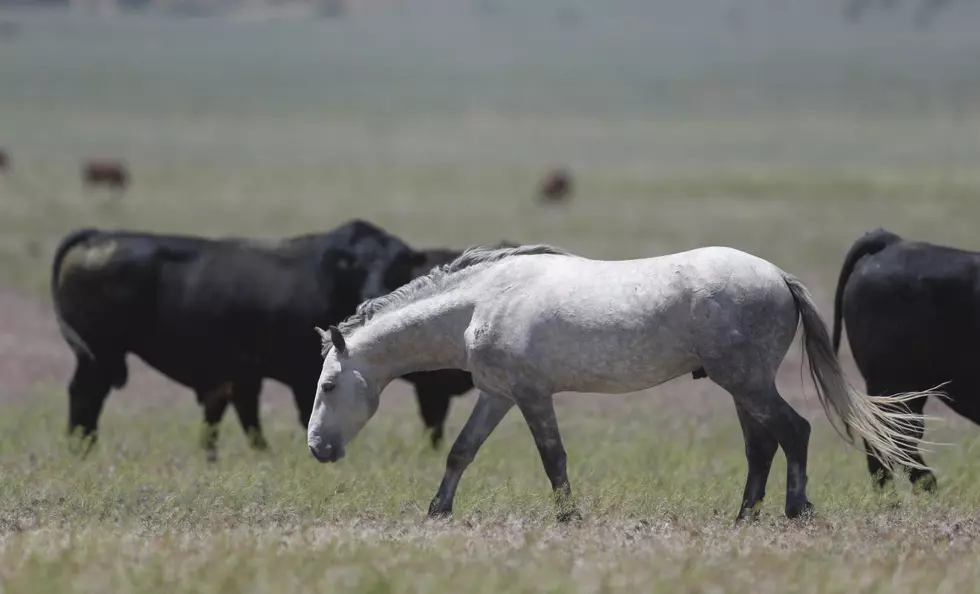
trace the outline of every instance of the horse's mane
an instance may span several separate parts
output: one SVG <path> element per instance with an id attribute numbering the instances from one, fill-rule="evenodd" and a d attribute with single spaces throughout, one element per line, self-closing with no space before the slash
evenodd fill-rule
<path id="1" fill-rule="evenodd" d="M 556 255 L 571 256 L 572 254 L 559 248 L 543 244 L 534 244 L 515 247 L 494 247 L 476 246 L 468 249 L 455 259 L 441 266 L 436 266 L 426 275 L 418 277 L 388 294 L 365 301 L 358 306 L 355 312 L 337 327 L 344 333 L 359 328 L 376 315 L 398 306 L 413 302 L 421 298 L 432 294 L 444 288 L 456 278 L 459 272 L 478 265 L 492 263 L 511 257 L 525 255 Z"/>

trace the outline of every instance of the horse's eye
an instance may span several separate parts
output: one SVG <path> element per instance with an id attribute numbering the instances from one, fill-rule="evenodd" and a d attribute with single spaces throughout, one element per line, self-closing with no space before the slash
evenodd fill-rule
<path id="1" fill-rule="evenodd" d="M 325 392 L 327 392 L 331 391 L 335 388 L 335 384 L 330 381 L 326 381 L 321 384 L 321 390 Z"/>

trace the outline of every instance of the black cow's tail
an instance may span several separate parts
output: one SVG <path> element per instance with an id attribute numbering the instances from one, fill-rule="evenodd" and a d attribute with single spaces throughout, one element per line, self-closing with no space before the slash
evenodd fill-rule
<path id="1" fill-rule="evenodd" d="M 840 274 L 835 294 L 832 342 L 834 353 L 838 352 L 842 334 L 843 297 L 847 282 L 854 268 L 860 259 L 868 255 L 872 255 L 901 240 L 900 236 L 880 228 L 867 233 L 856 241 L 846 255 Z"/>
<path id="2" fill-rule="evenodd" d="M 87 228 L 73 231 L 63 238 L 56 249 L 53 259 L 51 281 L 51 295 L 53 307 L 59 328 L 63 336 L 74 351 L 78 354 L 86 356 L 93 360 L 95 359 L 94 353 L 75 329 L 68 324 L 63 315 L 58 288 L 62 262 L 66 254 L 74 247 L 99 231 L 95 229 Z"/>

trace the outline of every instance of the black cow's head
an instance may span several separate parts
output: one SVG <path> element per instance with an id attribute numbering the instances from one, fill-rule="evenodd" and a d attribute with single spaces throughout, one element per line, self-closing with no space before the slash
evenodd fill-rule
<path id="1" fill-rule="evenodd" d="M 320 264 L 320 276 L 321 290 L 335 311 L 344 312 L 353 312 L 361 300 L 362 289 L 368 276 L 368 271 L 359 266 L 355 257 L 348 249 L 333 247 L 329 247 L 323 252 Z"/>
<path id="2" fill-rule="evenodd" d="M 353 220 L 330 232 L 331 244 L 339 249 L 346 249 L 353 259 L 353 267 L 364 272 L 364 278 L 360 285 L 360 301 L 376 298 L 388 293 L 412 280 L 414 270 L 426 260 L 424 254 L 415 251 L 397 237 L 370 223 L 360 220 Z"/>

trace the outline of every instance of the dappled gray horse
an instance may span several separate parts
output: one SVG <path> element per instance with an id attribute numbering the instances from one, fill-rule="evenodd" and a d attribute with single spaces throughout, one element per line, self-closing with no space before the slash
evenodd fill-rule
<path id="1" fill-rule="evenodd" d="M 576 516 L 566 472 L 566 457 L 556 421 L 552 395 L 560 391 L 622 393 L 646 389 L 699 369 L 733 396 L 745 440 L 748 474 L 738 519 L 754 515 L 765 494 L 765 487 L 777 446 L 782 446 L 787 458 L 786 516 L 794 517 L 813 509 L 806 495 L 809 424 L 779 395 L 773 378 L 802 321 L 811 374 L 828 418 L 853 441 L 852 431 L 870 442 L 884 458 L 916 466 L 905 452 L 909 438 L 902 430 L 909 418 L 893 405 L 923 394 L 869 397 L 848 386 L 823 323 L 804 285 L 766 260 L 730 248 L 710 247 L 654 258 L 620 261 L 599 261 L 576 256 L 549 246 L 536 245 L 499 249 L 476 248 L 387 295 L 361 304 L 355 315 L 323 335 L 325 356 L 308 432 L 308 448 L 321 463 L 341 459 L 345 447 L 377 410 L 380 393 L 392 379 L 413 371 L 449 368 L 469 370 L 480 393 L 473 411 L 450 451 L 444 477 L 429 509 L 430 516 L 449 515 L 461 475 L 504 415 L 516 404 L 527 421 L 556 496 L 560 520 Z"/>

